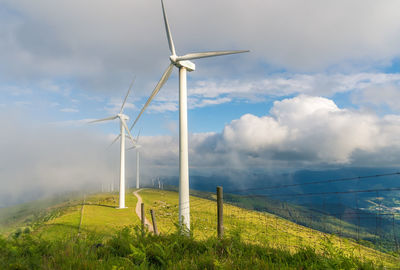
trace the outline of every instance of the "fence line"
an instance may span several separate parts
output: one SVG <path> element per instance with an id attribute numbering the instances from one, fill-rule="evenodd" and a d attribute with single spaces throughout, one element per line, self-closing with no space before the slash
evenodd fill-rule
<path id="1" fill-rule="evenodd" d="M 324 180 L 302 183 L 289 184 L 270 186 L 254 188 L 245 189 L 229 190 L 225 192 L 230 193 L 237 193 L 247 191 L 255 191 L 273 189 L 286 188 L 291 187 L 308 185 L 323 184 L 330 183 L 347 181 L 362 180 L 373 178 L 385 177 L 390 176 L 399 176 L 400 172 L 392 172 L 394 173 L 378 174 L 363 176 L 349 177 Z"/>
<path id="2" fill-rule="evenodd" d="M 310 193 L 295 193 L 275 194 L 267 194 L 263 195 L 259 194 L 255 194 L 243 195 L 246 197 L 295 197 L 310 196 L 331 195 L 343 194 L 364 193 L 383 192 L 396 191 L 400 191 L 400 187 L 394 187 L 392 188 L 373 189 L 361 190 L 341 191 L 324 192 Z"/>
<path id="3" fill-rule="evenodd" d="M 233 202 L 225 201 L 223 213 L 224 226 L 228 235 L 233 232 L 235 228 L 242 229 L 246 239 L 258 242 L 262 241 L 266 244 L 292 250 L 297 249 L 308 243 L 321 239 L 329 238 L 331 234 L 339 248 L 350 246 L 349 242 L 342 237 L 353 238 L 354 251 L 360 258 L 365 256 L 365 251 L 375 255 L 377 260 L 382 260 L 383 255 L 380 251 L 389 252 L 399 252 L 398 236 L 400 238 L 396 217 L 400 214 L 394 213 L 387 213 L 388 209 L 383 209 L 382 202 L 378 202 L 376 212 L 372 213 L 360 210 L 358 194 L 363 193 L 374 193 L 377 198 L 382 192 L 399 191 L 400 187 L 374 189 L 308 193 L 283 194 L 286 196 L 312 196 L 347 194 L 353 195 L 356 207 L 349 212 L 341 211 L 326 211 L 327 205 L 324 196 L 322 200 L 322 205 L 311 204 L 310 209 L 294 208 L 291 204 L 268 200 L 258 202 L 258 209 L 240 209 L 241 201 Z M 202 198 L 201 194 L 191 195 L 190 203 L 185 204 L 183 209 L 191 208 L 191 222 L 196 229 L 200 228 L 208 238 L 211 235 L 217 236 L 217 202 L 213 197 Z M 163 233 L 162 223 L 176 224 L 178 220 L 178 213 L 179 203 L 169 205 L 170 210 L 168 215 L 158 216 L 159 228 Z M 281 194 L 262 195 L 254 194 L 242 194 L 232 198 L 246 199 L 257 197 L 273 197 Z M 358 243 L 369 245 L 374 249 L 367 250 L 363 248 Z M 208 215 L 201 215 L 202 211 L 206 211 Z M 251 230 L 242 226 L 252 226 Z M 274 212 L 281 211 L 281 215 Z M 282 207 L 276 207 L 277 203 Z"/>

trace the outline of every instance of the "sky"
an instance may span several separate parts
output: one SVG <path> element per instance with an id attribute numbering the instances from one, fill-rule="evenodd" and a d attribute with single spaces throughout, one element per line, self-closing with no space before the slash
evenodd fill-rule
<path id="1" fill-rule="evenodd" d="M 165 5 L 178 55 L 201 51 L 249 49 L 251 53 L 195 60 L 196 70 L 188 74 L 189 161 L 191 174 L 209 174 L 233 168 L 237 170 L 292 171 L 304 168 L 319 169 L 355 166 L 362 167 L 397 167 L 400 161 L 400 46 L 400 2 L 396 0 L 281 1 L 263 0 L 221 0 L 217 1 L 165 0 Z M 40 193 L 89 184 L 109 183 L 111 178 L 118 178 L 118 146 L 107 147 L 119 131 L 118 121 L 103 124 L 89 125 L 88 121 L 117 113 L 131 81 L 135 79 L 125 110 L 132 123 L 169 63 L 169 51 L 163 21 L 160 0 L 89 0 L 85 1 L 69 0 L 0 0 L 0 151 L 0 198 L 19 198 L 33 190 Z M 133 130 L 134 135 L 141 131 L 143 173 L 151 177 L 162 175 L 178 175 L 178 72 L 175 68 L 171 77 Z M 135 174 L 135 152 L 129 151 L 127 158 L 128 178 Z"/>

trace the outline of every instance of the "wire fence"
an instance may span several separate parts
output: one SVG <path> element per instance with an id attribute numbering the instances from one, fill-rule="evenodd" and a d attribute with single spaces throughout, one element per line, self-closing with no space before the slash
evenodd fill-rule
<path id="1" fill-rule="evenodd" d="M 363 176 L 307 182 L 303 183 L 271 186 L 255 189 L 230 190 L 230 193 L 225 192 L 223 210 L 224 229 L 226 235 L 239 235 L 245 241 L 293 251 L 309 246 L 322 252 L 330 245 L 346 252 L 352 251 L 349 255 L 377 260 L 395 259 L 399 255 L 400 223 L 400 200 L 398 207 L 388 206 L 383 202 L 383 195 L 390 193 L 392 198 L 400 198 L 400 187 L 386 187 L 352 190 L 344 190 L 316 192 L 286 192 L 281 189 L 301 186 L 320 185 L 348 181 L 362 181 L 366 179 L 375 179 L 390 176 L 400 176 L 399 172 L 394 173 Z M 191 209 L 191 230 L 194 236 L 200 239 L 217 236 L 217 210 L 216 195 L 208 193 L 195 192 L 190 199 L 190 205 L 185 206 Z M 172 201 L 169 191 L 162 191 L 160 198 L 149 207 L 156 210 L 156 217 L 160 233 L 170 233 L 177 230 L 179 216 L 179 203 L 176 197 Z M 320 198 L 310 204 L 301 206 L 284 199 L 298 197 L 315 197 Z M 259 194 L 260 190 L 277 190 L 280 192 L 268 194 Z M 328 196 L 337 196 L 335 204 L 325 201 Z M 360 207 L 361 203 L 365 204 L 368 200 L 371 208 Z M 353 200 L 353 207 L 346 207 L 346 202 Z"/>

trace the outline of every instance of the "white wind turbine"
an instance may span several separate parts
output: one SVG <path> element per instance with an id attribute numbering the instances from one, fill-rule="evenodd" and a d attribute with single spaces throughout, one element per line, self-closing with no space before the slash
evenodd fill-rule
<path id="1" fill-rule="evenodd" d="M 172 54 L 169 58 L 171 63 L 166 70 L 134 122 L 131 128 L 132 129 L 144 111 L 168 79 L 174 66 L 179 69 L 179 148 L 180 170 L 179 193 L 179 224 L 185 226 L 187 230 L 190 230 L 190 219 L 189 196 L 189 182 L 188 159 L 188 139 L 187 116 L 187 71 L 191 72 L 195 70 L 195 64 L 188 60 L 217 56 L 248 52 L 247 50 L 231 51 L 219 51 L 195 53 L 191 53 L 181 56 L 177 56 L 165 10 L 163 0 L 161 0 L 164 21 L 169 47 Z"/>
<path id="2" fill-rule="evenodd" d="M 121 137 L 120 144 L 120 175 L 119 196 L 119 209 L 127 208 L 125 206 L 125 138 L 126 136 L 125 131 L 127 132 L 129 137 L 133 144 L 136 143 L 126 123 L 129 119 L 129 117 L 123 114 L 123 110 L 130 92 L 133 82 L 132 82 L 129 88 L 122 105 L 120 111 L 117 115 L 102 119 L 100 119 L 89 122 L 90 123 L 100 122 L 113 120 L 119 118 L 120 122 L 120 133 L 117 139 Z"/>
<path id="3" fill-rule="evenodd" d="M 139 130 L 138 136 L 137 136 L 135 144 L 130 148 L 128 149 L 136 149 L 136 189 L 139 189 L 140 187 L 140 154 L 139 150 L 141 147 L 142 146 L 138 144 L 139 140 L 140 132 Z"/>

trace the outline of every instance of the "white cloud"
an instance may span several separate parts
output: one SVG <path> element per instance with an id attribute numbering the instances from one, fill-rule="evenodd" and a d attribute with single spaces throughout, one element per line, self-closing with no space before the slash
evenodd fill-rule
<path id="1" fill-rule="evenodd" d="M 285 74 L 270 75 L 260 80 L 239 80 L 215 82 L 215 81 L 195 81 L 192 86 L 188 88 L 188 101 L 189 109 L 216 105 L 230 102 L 235 100 L 239 101 L 264 102 L 271 99 L 293 95 L 303 94 L 328 97 L 331 97 L 338 93 L 354 93 L 353 102 L 359 105 L 367 104 L 380 105 L 387 105 L 393 109 L 397 109 L 398 105 L 395 101 L 396 89 L 400 87 L 400 74 L 392 73 L 359 73 L 345 74 L 341 73 L 331 74 L 324 73 L 308 74 Z M 178 95 L 172 89 L 168 88 L 162 91 L 160 95 L 156 97 L 149 109 L 156 112 L 175 111 L 178 109 Z"/>
<path id="2" fill-rule="evenodd" d="M 166 5 L 178 52 L 183 53 L 202 50 L 235 49 L 251 49 L 251 54 L 198 61 L 199 67 L 196 73 L 199 78 L 243 77 L 245 71 L 247 76 L 264 71 L 260 66 L 278 70 L 315 72 L 343 68 L 348 70 L 361 69 L 366 70 L 377 65 L 388 65 L 394 57 L 398 57 L 400 20 L 398 13 L 400 3 L 396 0 L 377 1 L 373 0 L 337 1 L 327 3 L 316 0 L 301 2 L 295 0 L 279 1 L 235 1 L 221 0 L 216 3 L 210 0 L 194 1 L 170 0 Z M 168 48 L 165 36 L 160 5 L 158 1 L 140 0 L 136 1 L 116 0 L 111 2 L 104 0 L 76 1 L 60 1 L 38 0 L 34 2 L 27 0 L 3 0 L 0 4 L 3 8 L 0 27 L 0 72 L 9 78 L 32 80 L 36 78 L 70 78 L 81 87 L 96 90 L 103 90 L 127 86 L 133 72 L 140 77 L 138 91 L 142 94 L 157 81 L 168 61 Z"/>
<path id="3" fill-rule="evenodd" d="M 69 127 L 83 127 L 88 125 L 90 121 L 97 120 L 95 119 L 89 118 L 91 119 L 70 120 L 62 121 L 47 123 L 51 126 L 55 126 L 60 128 Z"/>
<path id="4" fill-rule="evenodd" d="M 62 112 L 71 113 L 75 113 L 79 112 L 79 110 L 74 108 L 64 108 L 59 110 Z"/>
<path id="5" fill-rule="evenodd" d="M 175 102 L 162 102 L 158 100 L 157 101 L 152 103 L 153 104 L 149 106 L 148 109 L 149 112 L 155 112 L 160 113 L 168 111 L 177 111 L 178 109 L 178 104 Z"/>
<path id="6" fill-rule="evenodd" d="M 55 125 L 40 125 L 32 119 L 26 119 L 30 116 L 24 116 L 23 120 L 19 118 L 20 114 L 16 113 L 6 117 L 0 117 L 1 126 L 6 128 L 7 132 L 0 132 L 0 204 L 8 204 L 57 192 L 72 190 L 78 191 L 88 185 L 99 189 L 101 183 L 107 183 L 117 179 L 117 166 L 113 158 L 117 156 L 116 152 L 105 151 L 107 142 L 100 136 L 81 127 L 75 130 L 68 127 L 62 127 Z"/>
<path id="7" fill-rule="evenodd" d="M 296 163 L 311 164 L 350 164 L 354 162 L 352 154 L 357 151 L 372 153 L 392 144 L 381 137 L 383 136 L 393 137 L 398 134 L 382 134 L 383 120 L 372 114 L 343 109 L 339 109 L 332 101 L 325 98 L 306 96 L 302 95 L 297 97 L 275 102 L 271 112 L 271 116 L 259 117 L 246 115 L 226 126 L 222 135 L 225 142 L 231 148 L 272 160 L 292 160 Z"/>
<path id="8" fill-rule="evenodd" d="M 44 90 L 54 93 L 59 93 L 63 92 L 63 90 L 61 86 L 50 80 L 44 80 L 39 83 L 39 87 Z"/>
<path id="9" fill-rule="evenodd" d="M 360 91 L 355 91 L 352 101 L 356 104 L 377 106 L 381 106 L 389 108 L 396 111 L 400 111 L 400 105 L 398 101 L 400 98 L 400 82 L 395 82 L 377 85 L 372 85 Z"/>
<path id="10" fill-rule="evenodd" d="M 204 50 L 235 49 L 250 49 L 252 53 L 196 61 L 197 70 L 189 75 L 189 108 L 205 107 L 238 100 L 261 102 L 275 98 L 302 94 L 331 97 L 336 93 L 355 91 L 353 102 L 359 105 L 387 106 L 398 111 L 396 90 L 400 81 L 399 74 L 375 73 L 380 67 L 390 65 L 391 61 L 399 56 L 400 38 L 397 34 L 400 29 L 399 2 L 395 0 L 379 1 L 372 0 L 338 1 L 326 4 L 318 0 L 311 0 L 304 4 L 294 0 L 281 1 L 237 0 L 204 1 L 200 4 L 196 1 L 169 0 L 166 5 L 178 53 Z M 38 91 L 70 97 L 71 91 L 89 92 L 88 97 L 95 99 L 90 91 L 107 92 L 107 97 L 124 92 L 134 74 L 138 76 L 133 88 L 135 98 L 147 97 L 156 84 L 168 63 L 168 49 L 159 1 L 141 0 L 136 1 L 116 0 L 111 3 L 105 0 L 73 1 L 62 1 L 37 0 L 34 4 L 28 0 L 2 0 L 0 7 L 0 91 L 18 95 L 26 95 Z M 149 112 L 177 111 L 177 73 L 174 69 L 169 88 L 161 90 L 160 94 L 149 108 Z M 114 99 L 104 109 L 111 114 L 119 111 L 120 99 Z M 10 80 L 19 86 L 7 87 Z M 130 102 L 127 109 L 137 109 Z M 192 22 L 188 28 L 187 21 Z"/>
<path id="11" fill-rule="evenodd" d="M 395 153 L 400 150 L 400 116 L 392 115 L 381 117 L 369 112 L 344 109 L 339 108 L 333 101 L 326 98 L 301 95 L 296 97 L 275 102 L 269 115 L 260 117 L 250 114 L 246 114 L 226 125 L 221 133 L 192 134 L 189 141 L 190 149 L 190 163 L 192 168 L 199 171 L 205 168 L 212 168 L 217 171 L 228 167 L 241 168 L 247 170 L 251 168 L 266 169 L 277 169 L 288 168 L 295 169 L 309 167 L 354 165 L 359 166 L 396 166 L 400 164 L 400 155 Z M 148 164 L 156 163 L 171 166 L 177 166 L 177 138 L 169 137 L 158 137 L 154 141 L 152 136 L 144 139 L 144 151 L 148 151 L 152 154 L 148 159 Z"/>
<path id="12" fill-rule="evenodd" d="M 227 97 L 221 97 L 223 98 L 209 99 L 205 99 L 199 98 L 201 99 L 194 98 L 190 98 L 188 102 L 189 104 L 189 109 L 200 108 L 208 106 L 219 105 L 219 104 L 228 103 L 232 101 L 232 99 Z"/>
<path id="13" fill-rule="evenodd" d="M 247 151 L 256 151 L 280 144 L 284 141 L 289 134 L 287 128 L 281 125 L 271 117 L 258 117 L 250 114 L 246 114 L 237 120 L 233 120 L 229 125 L 225 126 L 222 136 L 224 142 L 229 148 Z"/>
<path id="14" fill-rule="evenodd" d="M 118 113 L 119 113 L 120 110 L 123 102 L 123 100 L 114 98 L 109 101 L 104 109 L 109 115 L 114 115 Z M 126 102 L 124 106 L 124 111 L 132 109 L 130 110 L 136 109 L 136 107 L 133 103 L 127 102 Z"/>
<path id="15" fill-rule="evenodd" d="M 363 90 L 372 87 L 378 87 L 393 84 L 400 84 L 400 74 L 374 73 L 361 73 L 343 74 L 339 73 L 335 74 L 317 73 L 315 74 L 282 74 L 267 76 L 263 79 L 249 81 L 245 80 L 237 81 L 227 81 L 219 83 L 214 82 L 202 81 L 197 82 L 195 86 L 189 89 L 190 95 L 206 98 L 216 98 L 225 95 L 234 98 L 240 98 L 252 100 L 259 100 L 260 97 L 272 96 L 277 97 L 303 93 L 301 94 L 316 95 L 331 96 L 337 93 L 348 92 L 355 90 Z"/>
<path id="16" fill-rule="evenodd" d="M 27 106 L 33 104 L 29 101 L 15 101 L 14 104 L 15 106 L 22 107 Z"/>
<path id="17" fill-rule="evenodd" d="M 32 90 L 31 88 L 25 86 L 21 87 L 18 87 L 14 85 L 3 85 L 1 86 L 0 87 L 0 92 L 7 93 L 11 96 L 16 97 L 27 96 L 31 95 L 33 91 Z"/>

